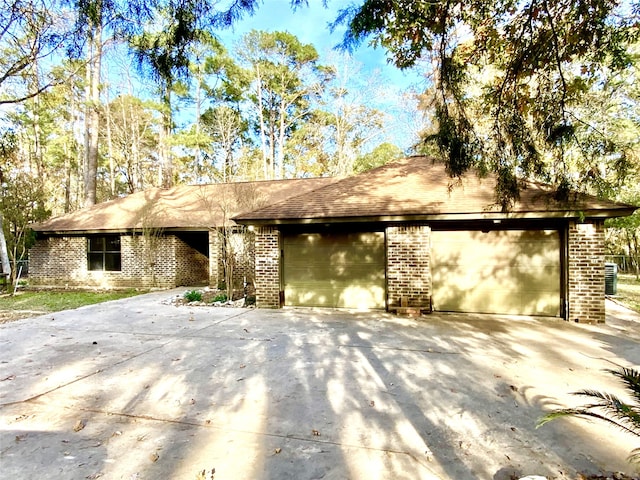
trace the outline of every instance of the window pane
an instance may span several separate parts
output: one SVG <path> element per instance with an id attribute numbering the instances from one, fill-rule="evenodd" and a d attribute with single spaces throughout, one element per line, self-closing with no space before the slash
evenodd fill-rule
<path id="1" fill-rule="evenodd" d="M 89 251 L 92 252 L 99 252 L 104 251 L 104 237 L 89 237 Z"/>
<path id="2" fill-rule="evenodd" d="M 89 270 L 103 270 L 103 254 L 101 253 L 89 253 L 88 256 L 88 266 Z"/>
<path id="3" fill-rule="evenodd" d="M 118 236 L 107 236 L 109 237 L 105 237 L 106 244 L 105 249 L 107 251 L 119 252 L 120 250 L 120 237 Z"/>
<path id="4" fill-rule="evenodd" d="M 121 271 L 121 257 L 119 253 L 105 253 L 105 271 Z"/>

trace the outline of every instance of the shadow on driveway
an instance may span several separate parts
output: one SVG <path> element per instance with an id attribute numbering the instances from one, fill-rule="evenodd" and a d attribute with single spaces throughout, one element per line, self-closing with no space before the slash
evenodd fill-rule
<path id="1" fill-rule="evenodd" d="M 633 472 L 625 460 L 634 440 L 605 425 L 576 420 L 559 420 L 536 430 L 536 421 L 549 409 L 577 404 L 570 392 L 587 387 L 616 392 L 621 387 L 602 370 L 616 364 L 632 366 L 640 364 L 640 325 L 638 317 L 612 304 L 607 325 L 584 325 L 543 318 L 435 314 L 412 320 L 378 312 L 360 313 L 304 309 L 260 310 L 166 305 L 173 291 L 150 294 L 0 325 L 0 464 L 3 478 L 195 479 L 203 472 L 217 479 L 508 479 L 534 474 L 561 479 L 612 471 Z"/>

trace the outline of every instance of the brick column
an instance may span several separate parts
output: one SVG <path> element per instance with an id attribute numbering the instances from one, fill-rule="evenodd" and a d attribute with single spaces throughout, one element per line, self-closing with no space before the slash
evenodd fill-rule
<path id="1" fill-rule="evenodd" d="M 216 289 L 221 281 L 220 275 L 222 274 L 222 270 L 220 267 L 220 236 L 216 228 L 209 230 L 208 234 L 209 242 L 209 286 Z"/>
<path id="2" fill-rule="evenodd" d="M 255 277 L 256 299 L 256 306 L 260 308 L 280 308 L 280 256 L 279 233 L 277 229 L 272 227 L 256 228 L 255 243 Z"/>
<path id="3" fill-rule="evenodd" d="M 591 223 L 584 223 L 570 222 L 568 236 L 568 280 L 569 320 L 587 323 L 603 323 L 605 319 L 605 294 L 604 241 L 604 226 L 602 221 Z"/>
<path id="4" fill-rule="evenodd" d="M 431 283 L 430 260 L 430 237 L 431 229 L 427 226 L 400 225 L 387 227 L 386 231 L 387 245 L 387 279 L 388 307 L 399 307 L 401 297 L 407 298 L 407 307 L 417 307 L 430 310 Z"/>

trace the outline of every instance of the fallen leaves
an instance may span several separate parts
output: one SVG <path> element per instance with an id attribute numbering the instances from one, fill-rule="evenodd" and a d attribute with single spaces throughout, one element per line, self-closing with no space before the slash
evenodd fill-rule
<path id="1" fill-rule="evenodd" d="M 215 475 L 216 471 L 215 467 L 210 470 L 210 477 L 207 477 L 207 471 L 206 469 L 198 472 L 196 476 L 196 480 L 215 480 Z"/>
<path id="2" fill-rule="evenodd" d="M 86 424 L 86 421 L 83 419 L 79 419 L 75 424 L 72 431 L 77 432 L 85 428 Z"/>

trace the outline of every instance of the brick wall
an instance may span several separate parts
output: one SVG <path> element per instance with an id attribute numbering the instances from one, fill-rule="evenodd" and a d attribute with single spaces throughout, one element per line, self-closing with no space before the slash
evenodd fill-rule
<path id="1" fill-rule="evenodd" d="M 209 258 L 180 239 L 175 236 L 175 263 L 176 267 L 175 286 L 188 286 L 206 284 L 209 278 Z"/>
<path id="2" fill-rule="evenodd" d="M 254 284 L 255 268 L 255 237 L 254 233 L 247 231 L 239 231 L 231 234 L 231 241 L 235 255 L 233 269 L 233 280 L 234 288 L 239 289 L 243 288 L 245 281 L 250 284 Z M 225 283 L 224 272 L 223 253 L 221 248 L 222 244 L 221 234 L 217 231 L 209 231 L 209 284 L 213 289 Z"/>
<path id="3" fill-rule="evenodd" d="M 234 242 L 236 255 L 234 273 L 234 285 L 238 288 L 243 288 L 245 280 L 249 284 L 253 284 L 255 281 L 255 236 L 253 232 L 243 231 L 235 234 Z"/>
<path id="4" fill-rule="evenodd" d="M 105 275 L 111 277 L 111 284 L 115 287 L 128 287 L 147 288 L 151 287 L 164 288 L 175 288 L 176 269 L 175 250 L 176 236 L 164 236 L 122 235 L 121 240 L 122 272 L 89 272 L 90 275 Z"/>
<path id="5" fill-rule="evenodd" d="M 256 305 L 260 308 L 280 308 L 280 255 L 279 234 L 277 228 L 267 227 L 256 229 L 255 236 L 255 271 Z"/>
<path id="6" fill-rule="evenodd" d="M 33 285 L 66 287 L 83 285 L 83 280 L 86 276 L 87 268 L 87 242 L 85 237 L 50 237 L 39 239 L 29 252 L 30 267 L 29 278 L 29 283 Z"/>
<path id="7" fill-rule="evenodd" d="M 430 235 L 431 229 L 427 226 L 398 225 L 386 227 L 387 251 L 387 283 L 388 307 L 395 307 L 400 306 L 400 297 L 407 297 L 407 306 L 430 309 L 431 284 L 430 263 Z"/>
<path id="8" fill-rule="evenodd" d="M 220 238 L 217 230 L 213 229 L 209 231 L 209 286 L 212 288 L 218 288 L 219 285 L 223 280 L 222 262 L 220 258 Z"/>
<path id="9" fill-rule="evenodd" d="M 139 235 L 121 235 L 121 271 L 115 272 L 91 271 L 87 269 L 87 237 L 50 237 L 38 239 L 30 251 L 30 268 L 29 283 L 34 286 L 62 287 L 131 288 L 173 288 L 179 285 L 191 285 L 207 282 L 208 258 L 173 235 L 165 235 L 151 238 Z"/>
<path id="10" fill-rule="evenodd" d="M 591 223 L 581 223 L 573 222 L 569 223 L 568 240 L 568 278 L 569 320 L 590 323 L 599 323 L 605 321 L 605 283 L 604 278 L 605 274 L 604 259 L 604 225 L 602 221 Z"/>

